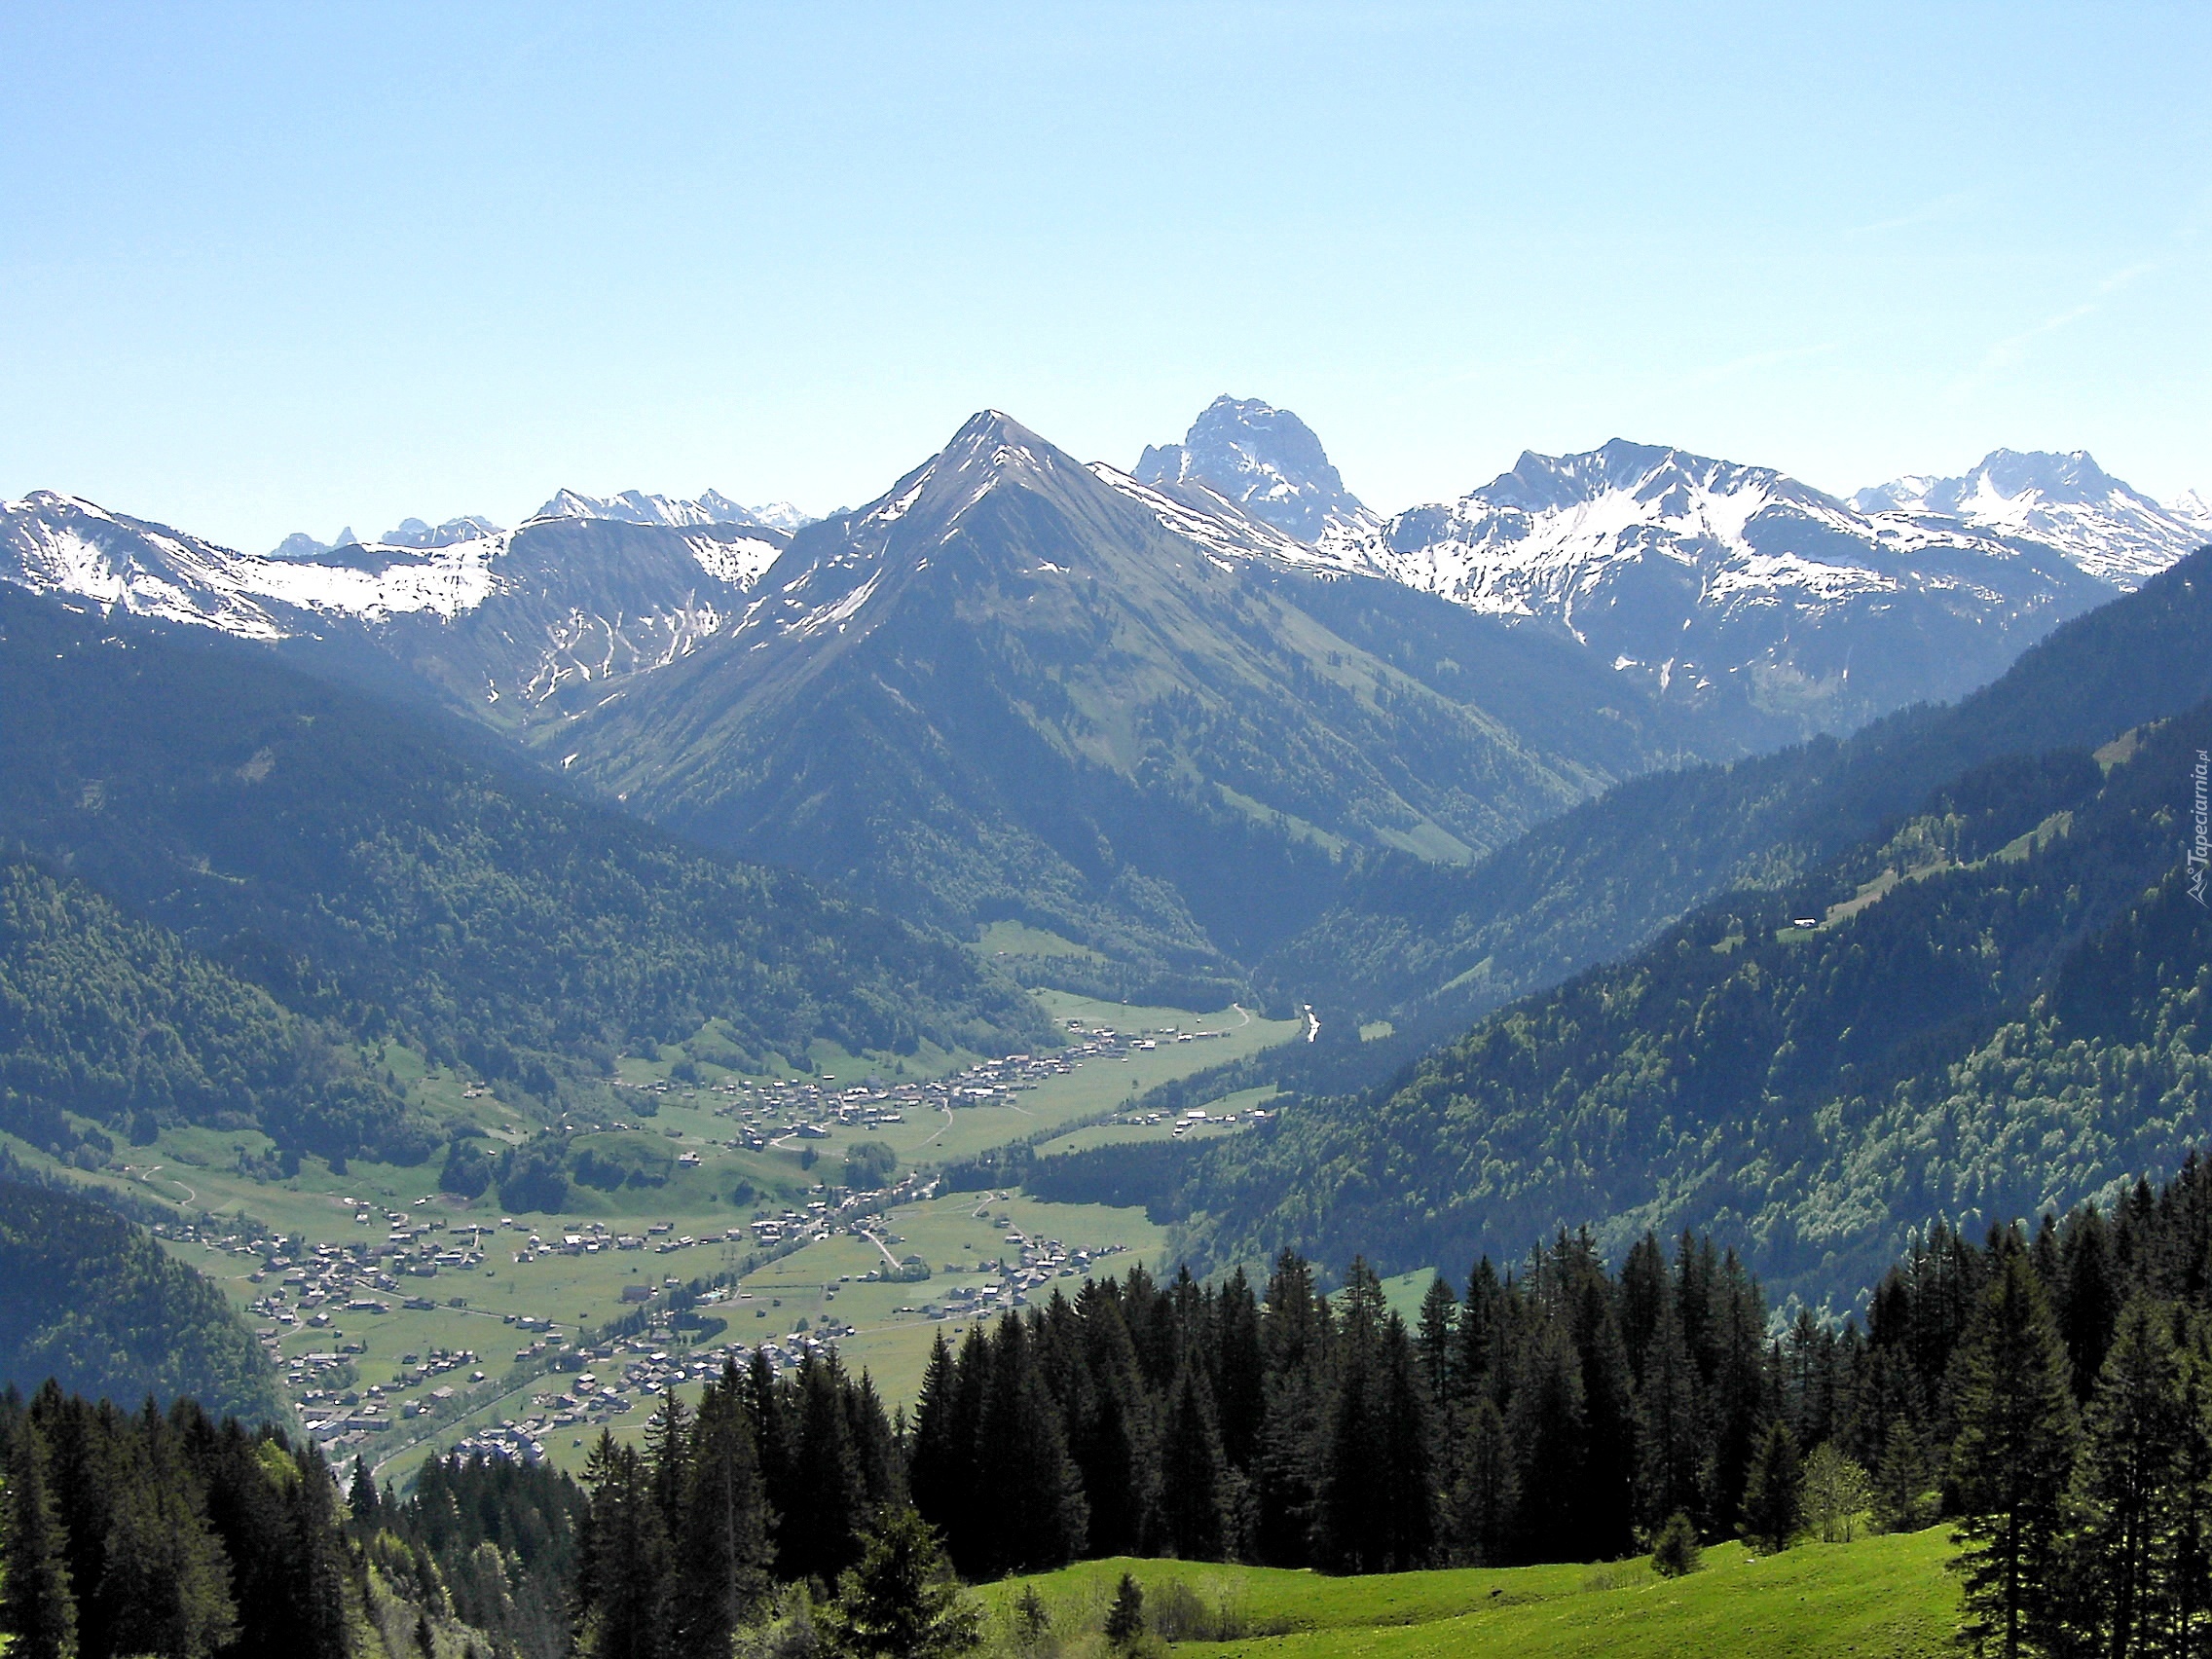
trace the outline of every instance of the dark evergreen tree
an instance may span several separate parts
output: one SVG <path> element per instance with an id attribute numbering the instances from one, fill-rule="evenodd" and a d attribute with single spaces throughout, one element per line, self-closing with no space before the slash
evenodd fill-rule
<path id="1" fill-rule="evenodd" d="M 2161 1651 L 2183 1617 L 2198 1548 L 2192 1526 L 2195 1505 L 2184 1485 L 2193 1467 L 2188 1441 L 2205 1428 L 2188 1418 L 2181 1365 L 2163 1313 L 2146 1299 L 2136 1299 L 2121 1313 L 2089 1406 L 2070 1501 L 2066 1584 L 2072 1620 L 2112 1656 Z"/>
<path id="2" fill-rule="evenodd" d="M 578 1659 L 662 1659 L 667 1652 L 670 1617 L 668 1544 L 647 1465 L 634 1448 L 617 1446 L 605 1430 L 587 1458 L 583 1481 L 590 1493 L 590 1507 L 579 1545 L 575 1588 L 575 1649 Z"/>
<path id="3" fill-rule="evenodd" d="M 1160 1454 L 1161 1482 L 1157 1508 L 1159 1552 L 1189 1560 L 1220 1560 L 1224 1534 L 1224 1463 L 1208 1398 L 1193 1370 L 1187 1367 L 1170 1392 L 1162 1425 Z"/>
<path id="4" fill-rule="evenodd" d="M 678 1659 L 726 1659 L 734 1633 L 766 1593 L 771 1555 L 766 1498 L 742 1378 L 733 1361 L 727 1361 L 721 1376 L 703 1390 L 683 1474 L 680 1525 L 675 1541 L 675 1614 L 671 1652 Z"/>
<path id="5" fill-rule="evenodd" d="M 4 1527 L 0 1527 L 0 1626 L 13 1640 L 12 1653 L 19 1659 L 73 1659 L 77 1651 L 77 1613 L 58 1513 L 48 1487 L 47 1459 L 42 1438 L 33 1423 L 19 1420 L 9 1445 L 5 1471 Z"/>
<path id="6" fill-rule="evenodd" d="M 1802 1468 L 1794 1435 L 1787 1422 L 1778 1419 L 1770 1423 L 1760 1441 L 1747 1479 L 1740 1529 L 1745 1538 L 1770 1554 L 1788 1549 L 1800 1524 Z"/>
<path id="7" fill-rule="evenodd" d="M 2042 1648 L 2056 1631 L 2060 1605 L 2059 1566 L 2062 1506 L 2077 1436 L 2066 1356 L 2023 1246 L 2004 1252 L 1959 1354 L 1957 1436 L 1951 1452 L 1951 1473 L 1965 1511 L 1958 1530 L 1963 1548 L 1960 1563 L 1970 1637 L 2010 1658 Z"/>
<path id="8" fill-rule="evenodd" d="M 867 1533 L 859 1562 L 842 1575 L 828 1624 L 832 1647 L 843 1659 L 949 1659 L 975 1648 L 980 1641 L 980 1615 L 966 1602 L 936 1533 L 911 1508 L 890 1510 Z"/>

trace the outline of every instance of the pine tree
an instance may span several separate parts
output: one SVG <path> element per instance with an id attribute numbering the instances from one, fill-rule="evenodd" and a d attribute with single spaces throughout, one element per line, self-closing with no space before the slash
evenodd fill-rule
<path id="1" fill-rule="evenodd" d="M 1519 1501 L 1516 1543 L 1530 1561 L 1574 1560 L 1581 1535 L 1576 1498 L 1582 1491 L 1587 1423 L 1581 1371 L 1565 1320 L 1555 1317 L 1543 1319 L 1516 1371 L 1506 1436 L 1518 1455 L 1516 1485 Z"/>
<path id="2" fill-rule="evenodd" d="M 832 1349 L 829 1355 L 809 1353 L 796 1379 L 796 1445 L 789 1493 L 780 1507 L 781 1525 L 777 1541 L 778 1572 L 788 1578 L 818 1578 L 830 1583 L 859 1557 L 861 1532 L 868 1523 L 866 1496 L 844 1399 L 845 1379 Z"/>
<path id="3" fill-rule="evenodd" d="M 1700 1479 L 1708 1455 L 1700 1408 L 1701 1382 L 1685 1343 L 1674 1297 L 1662 1289 L 1640 1368 L 1641 1381 L 1637 1399 L 1638 1489 L 1643 1524 L 1655 1528 L 1677 1512 L 1695 1512 L 1700 1504 Z"/>
<path id="4" fill-rule="evenodd" d="M 1994 1646 L 2008 1659 L 2044 1647 L 2054 1627 L 2060 1602 L 2057 1575 L 2062 1500 L 2072 1464 L 2077 1434 L 2065 1354 L 2023 1247 L 2004 1252 L 1958 1354 L 1958 1429 L 1951 1455 L 1952 1476 L 1966 1511 L 1957 1530 L 1970 1640 Z"/>
<path id="5" fill-rule="evenodd" d="M 618 1447 L 605 1430 L 587 1457 L 583 1480 L 591 1493 L 590 1509 L 578 1543 L 574 1621 L 576 1659 L 660 1659 L 666 1654 L 669 1618 L 667 1540 L 645 1464 L 633 1447 Z"/>
<path id="6" fill-rule="evenodd" d="M 1916 1530 L 1929 1519 L 1929 1461 L 1924 1443 L 1908 1419 L 1899 1417 L 1891 1422 L 1873 1483 L 1875 1523 L 1883 1530 L 1891 1532 Z"/>
<path id="7" fill-rule="evenodd" d="M 1328 1304 L 1317 1292 L 1309 1264 L 1287 1249 L 1279 1257 L 1269 1286 L 1263 1339 L 1267 1359 L 1266 1411 L 1258 1457 L 1256 1544 L 1264 1562 L 1278 1567 L 1303 1567 L 1309 1560 L 1326 1429 L 1326 1382 L 1334 1337 Z"/>
<path id="8" fill-rule="evenodd" d="M 987 1570 L 1042 1570 L 1065 1565 L 1085 1543 L 1089 1521 L 1079 1476 L 1068 1455 L 1060 1415 L 1037 1370 L 1027 1330 L 1011 1312 L 1001 1318 L 990 1342 L 989 1374 L 978 1437 L 980 1488 L 991 1510 L 983 1534 L 990 1542 L 981 1555 Z"/>
<path id="9" fill-rule="evenodd" d="M 2157 1650 L 2175 1621 L 2185 1595 L 2180 1568 L 2192 1543 L 2179 1527 L 2191 1507 L 2185 1490 L 2187 1438 L 2195 1426 L 2186 1419 L 2181 1368 L 2162 1310 L 2139 1298 L 2122 1311 L 2084 1421 L 2083 1441 L 2070 1499 L 2069 1582 L 2107 1652 L 2118 1656 Z"/>
<path id="10" fill-rule="evenodd" d="M 679 1659 L 726 1659 L 734 1633 L 766 1593 L 770 1553 L 765 1493 L 741 1377 L 732 1361 L 726 1361 L 721 1378 L 704 1389 L 691 1438 L 693 1450 L 685 1474 L 681 1526 L 676 1538 L 676 1617 L 672 1651 Z"/>
<path id="11" fill-rule="evenodd" d="M 1220 1560 L 1222 1555 L 1224 1465 L 1208 1401 L 1193 1369 L 1186 1367 L 1170 1393 L 1161 1439 L 1161 1485 L 1158 1506 L 1161 1552 L 1186 1560 Z"/>
<path id="12" fill-rule="evenodd" d="M 829 1622 L 832 1648 L 845 1659 L 947 1659 L 975 1648 L 980 1641 L 980 1616 L 965 1600 L 935 1531 L 913 1509 L 902 1506 L 888 1513 L 866 1536 L 859 1563 L 843 1574 Z"/>
<path id="13" fill-rule="evenodd" d="M 1452 1397 L 1452 1375 L 1459 1305 L 1449 1283 L 1441 1274 L 1436 1274 L 1424 1294 L 1417 1325 L 1420 1374 L 1428 1389 L 1430 1399 L 1441 1404 Z"/>
<path id="14" fill-rule="evenodd" d="M 73 1659 L 77 1651 L 77 1612 L 58 1515 L 47 1486 L 46 1451 L 35 1425 L 25 1420 L 18 1425 L 8 1453 L 4 1503 L 5 1530 L 0 1531 L 0 1627 L 14 1638 L 13 1659 Z"/>
<path id="15" fill-rule="evenodd" d="M 1401 1319 L 1393 1312 L 1384 1328 L 1381 1437 L 1382 1555 L 1391 1567 L 1400 1570 L 1428 1566 L 1436 1551 L 1439 1496 L 1435 1482 L 1436 1437 L 1431 1419 L 1431 1395 L 1421 1378 L 1418 1353 Z"/>
<path id="16" fill-rule="evenodd" d="M 1125 1655 L 1133 1651 L 1145 1634 L 1146 1624 L 1143 1606 L 1143 1594 L 1133 1575 L 1125 1571 L 1121 1574 L 1114 1599 L 1104 1619 L 1103 1632 L 1111 1650 Z"/>
<path id="17" fill-rule="evenodd" d="M 1788 1549 L 1797 1530 L 1800 1514 L 1802 1470 L 1794 1437 L 1786 1421 L 1774 1420 L 1761 1438 L 1747 1480 L 1741 1528 L 1744 1536 L 1770 1554 Z"/>
<path id="18" fill-rule="evenodd" d="M 1457 1560 L 1470 1566 L 1498 1566 L 1508 1559 L 1507 1541 L 1517 1508 L 1515 1473 L 1505 1421 L 1493 1399 L 1481 1397 L 1463 1415 L 1456 1465 L 1456 1479 L 1451 1494 L 1452 1547 Z"/>

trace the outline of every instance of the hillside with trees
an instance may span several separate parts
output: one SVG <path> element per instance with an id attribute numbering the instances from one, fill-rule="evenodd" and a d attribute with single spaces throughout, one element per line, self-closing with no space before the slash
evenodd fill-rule
<path id="1" fill-rule="evenodd" d="M 953 941 L 833 896 L 793 875 L 705 854 L 613 811 L 583 803 L 478 739 L 312 680 L 233 642 L 165 637 L 0 588 L 0 844 L 11 851 L 0 930 L 0 1017 L 24 1050 L 7 1073 L 7 1128 L 43 1124 L 53 1144 L 64 1110 L 118 1128 L 204 1115 L 220 1094 L 294 1149 L 403 1151 L 415 1137 L 389 1086 L 357 1059 L 395 1040 L 549 1105 L 595 1087 L 621 1055 L 694 1037 L 712 1019 L 725 1051 L 760 1066 L 830 1040 L 854 1052 L 911 1053 L 922 1044 L 1001 1051 L 1052 1041 L 1032 1002 Z"/>
<path id="2" fill-rule="evenodd" d="M 1650 1229 L 1726 1232 L 1769 1280 L 1815 1302 L 1850 1295 L 1931 1216 L 1994 1218 L 2081 1201 L 2183 1154 L 2212 1111 L 2212 920 L 2190 895 L 2180 829 L 2199 753 L 2212 746 L 2212 703 L 2098 750 L 2050 752 L 1975 767 L 1927 795 L 1913 811 L 1799 880 L 1709 903 L 1635 955 L 1491 1015 L 1391 1085 L 1361 1097 L 1292 1102 L 1275 1124 L 1197 1158 L 1181 1198 L 1194 1251 L 1213 1261 L 1248 1260 L 1277 1240 L 1341 1257 L 1358 1246 L 1389 1272 L 1489 1250 L 1587 1221 L 1610 1252 Z"/>
<path id="3" fill-rule="evenodd" d="M 88 1197 L 0 1180 L 0 1382 L 26 1393 L 53 1378 L 67 1391 L 127 1403 L 188 1396 L 255 1424 L 288 1418 L 276 1382 L 252 1334 L 214 1285 L 166 1254 L 150 1235 Z"/>

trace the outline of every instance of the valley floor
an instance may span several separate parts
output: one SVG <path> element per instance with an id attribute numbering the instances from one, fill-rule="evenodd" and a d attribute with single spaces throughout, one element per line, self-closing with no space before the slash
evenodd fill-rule
<path id="1" fill-rule="evenodd" d="M 1836 1545 L 1809 1543 L 1764 1559 L 1735 1544 L 1708 1549 L 1701 1570 L 1680 1579 L 1661 1579 L 1646 1562 L 1433 1571 L 1332 1579 L 1309 1572 L 1147 1560 L 1106 1560 L 982 1587 L 994 1647 L 1014 1654 L 1010 1612 L 1025 1587 L 1033 1587 L 1048 1609 L 1062 1659 L 1088 1659 L 1107 1652 L 1098 1631 L 1122 1572 L 1131 1572 L 1144 1589 L 1148 1615 L 1189 1659 L 1667 1659 L 1708 1655 L 1749 1659 L 1929 1659 L 1954 1651 L 1958 1590 L 1944 1565 L 1952 1553 L 1948 1527 Z"/>

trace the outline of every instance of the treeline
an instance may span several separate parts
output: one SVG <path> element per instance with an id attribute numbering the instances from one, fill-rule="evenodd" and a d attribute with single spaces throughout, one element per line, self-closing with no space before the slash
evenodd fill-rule
<path id="1" fill-rule="evenodd" d="M 351 1629 L 368 1598 L 361 1566 L 350 1553 L 339 1526 L 336 1488 L 317 1450 L 270 1427 L 249 1433 L 231 1418 L 218 1422 L 187 1399 L 162 1414 L 151 1401 L 136 1414 L 69 1394 L 50 1382 L 26 1403 L 12 1390 L 0 1403 L 6 1480 L 0 1530 L 0 1604 L 14 1659 L 107 1659 L 146 1653 L 195 1659 L 337 1659 L 353 1650 Z"/>
<path id="2" fill-rule="evenodd" d="M 776 1581 L 830 1585 L 862 1561 L 870 1535 L 907 1512 L 903 1451 L 869 1378 L 849 1378 L 833 1354 L 811 1356 L 791 1376 L 781 1378 L 758 1352 L 744 1373 L 732 1361 L 704 1389 L 695 1412 L 671 1392 L 648 1427 L 644 1448 L 617 1445 L 606 1431 L 589 1455 L 583 1480 L 592 1496 L 580 1533 L 571 1611 L 578 1654 L 590 1659 L 726 1659 L 734 1634 L 760 1610 Z"/>
<path id="3" fill-rule="evenodd" d="M 452 1618 L 484 1636 L 492 1652 L 521 1659 L 565 1659 L 571 1649 L 569 1605 L 587 1499 L 572 1478 L 549 1466 L 460 1456 L 430 1458 L 421 1469 L 405 1501 L 378 1490 L 364 1461 L 355 1461 L 349 1493 L 350 1532 L 387 1578 L 426 1613 Z"/>
<path id="4" fill-rule="evenodd" d="M 2016 1228 L 1995 1229 L 1982 1248 L 1944 1235 L 1887 1279 L 1874 1303 L 1874 1326 L 1899 1332 L 1883 1397 L 1888 1405 L 1887 1456 L 1929 1454 L 1943 1513 L 1958 1517 L 1970 1641 L 2009 1652 L 2162 1656 L 2202 1653 L 2212 1641 L 2212 1166 L 2192 1159 L 2177 1179 L 2157 1193 L 2140 1182 L 2109 1219 L 2086 1207 L 2059 1222 L 2046 1215 L 2031 1240 Z"/>

